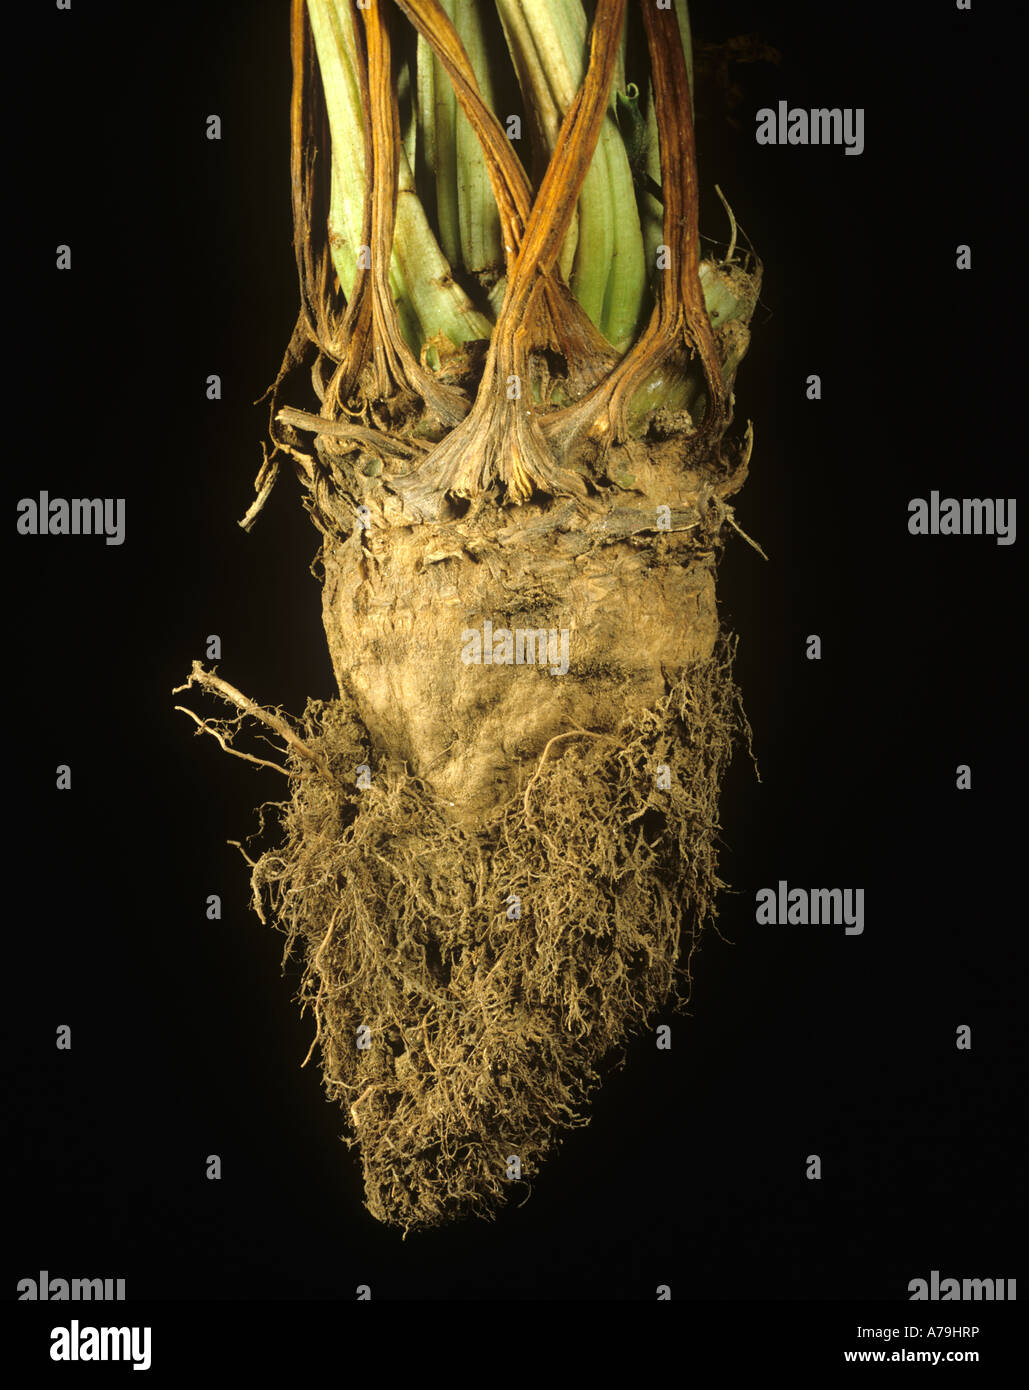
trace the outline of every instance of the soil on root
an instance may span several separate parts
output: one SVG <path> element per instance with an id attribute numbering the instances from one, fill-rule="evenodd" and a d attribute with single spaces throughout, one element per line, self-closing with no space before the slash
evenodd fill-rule
<path id="1" fill-rule="evenodd" d="M 703 926 L 717 917 L 718 796 L 734 746 L 751 738 L 731 669 L 736 640 L 721 635 L 712 658 L 688 666 L 656 704 L 631 711 L 610 734 L 572 728 L 551 740 L 525 786 L 476 826 L 456 823 L 433 788 L 369 753 L 370 741 L 354 709 L 340 701 L 308 703 L 302 736 L 325 770 L 313 771 L 310 759 L 293 759 L 290 799 L 273 805 L 283 843 L 251 863 L 258 914 L 286 934 L 286 955 L 303 963 L 300 1003 L 313 1012 L 326 1094 L 344 1107 L 362 1161 L 368 1210 L 379 1220 L 408 1232 L 472 1214 L 489 1218 L 514 1189 L 525 1191 L 566 1129 L 588 1123 L 588 1098 L 630 1037 L 652 1024 L 659 1009 L 688 1000 L 692 958 Z"/>

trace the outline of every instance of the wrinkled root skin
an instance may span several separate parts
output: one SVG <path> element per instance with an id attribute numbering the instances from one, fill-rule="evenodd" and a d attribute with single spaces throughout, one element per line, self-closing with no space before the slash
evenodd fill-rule
<path id="1" fill-rule="evenodd" d="M 493 534 L 481 527 L 425 527 L 368 534 L 358 566 L 328 548 L 325 555 L 324 620 L 340 686 L 353 698 L 376 751 L 431 786 L 454 818 L 471 827 L 517 792 L 552 737 L 580 727 L 604 734 L 613 731 L 626 709 L 652 707 L 667 691 L 666 676 L 712 654 L 717 629 L 712 550 L 699 553 L 686 532 L 606 543 L 602 527 L 591 534 L 570 505 L 517 522 L 501 517 Z M 522 663 L 515 662 L 487 665 L 474 648 L 474 632 L 492 656 L 498 632 L 546 633 L 543 640 L 523 639 Z M 655 524 L 656 510 L 625 506 L 621 518 L 626 526 Z"/>

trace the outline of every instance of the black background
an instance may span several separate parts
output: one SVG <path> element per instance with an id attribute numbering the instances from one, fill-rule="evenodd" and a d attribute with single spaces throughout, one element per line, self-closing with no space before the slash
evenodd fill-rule
<path id="1" fill-rule="evenodd" d="M 297 974 L 280 975 L 281 942 L 250 911 L 246 866 L 227 842 L 255 830 L 254 806 L 282 789 L 193 732 L 172 694 L 213 632 L 223 639 L 220 673 L 258 700 L 295 710 L 334 691 L 311 563 L 318 541 L 287 473 L 249 536 L 235 524 L 250 504 L 267 409 L 251 404 L 274 376 L 296 314 L 288 158 L 288 16 L 285 4 L 37 5 L 24 18 L 37 95 L 8 167 L 19 196 L 13 287 L 30 307 L 9 327 L 17 353 L 6 506 L 34 494 L 126 497 L 127 542 L 14 537 L 9 602 L 9 965 L 11 1173 L 4 1293 L 45 1268 L 54 1276 L 125 1277 L 130 1299 L 351 1299 L 361 1283 L 378 1299 L 652 1299 L 660 1283 L 678 1300 L 902 1300 L 913 1277 L 1018 1277 L 1020 1022 L 1016 963 L 1025 925 L 1014 658 L 1023 630 L 1018 542 L 908 535 L 908 500 L 927 495 L 1014 497 L 1024 452 L 1005 360 L 1013 304 L 1011 190 L 994 160 L 1004 94 L 994 66 L 1006 40 L 984 7 L 697 4 L 696 40 L 757 31 L 783 59 L 733 70 L 746 92 L 733 126 L 714 108 L 698 124 L 703 234 L 725 244 L 718 181 L 766 268 L 751 350 L 737 377 L 737 421 L 756 424 L 750 482 L 736 500 L 738 521 L 770 558 L 734 540 L 719 573 L 723 620 L 741 636 L 737 666 L 763 780 L 738 758 L 723 792 L 723 876 L 734 886 L 696 961 L 692 1012 L 674 1019 L 670 1053 L 640 1039 L 522 1205 L 484 1222 L 401 1239 L 364 1211 L 358 1157 L 339 1143 L 342 1115 L 324 1101 L 315 1062 L 300 1070 L 313 1026 L 292 1003 Z M 755 145 L 754 111 L 778 102 L 865 108 L 865 152 Z M 754 892 L 778 882 L 865 888 L 866 932 L 754 924 Z M 59 242 L 74 250 L 70 275 L 52 269 Z M 54 768 L 70 763 L 74 789 L 54 791 Z M 973 246 L 972 273 L 953 268 L 960 242 Z M 955 791 L 955 767 L 972 765 L 973 790 Z M 823 401 L 804 399 L 808 373 L 822 376 Z M 222 895 L 224 920 L 205 920 L 209 893 Z M 204 398 L 210 372 L 222 375 L 224 400 Z M 222 116 L 222 141 L 203 138 L 208 114 Z M 957 1025 L 972 1026 L 973 1050 L 955 1050 Z M 810 1153 L 822 1155 L 822 1181 L 804 1179 Z M 209 1153 L 222 1156 L 222 1181 L 204 1178 Z M 72 1026 L 71 1052 L 53 1046 L 60 1023 Z M 810 633 L 823 641 L 822 661 L 804 658 Z"/>

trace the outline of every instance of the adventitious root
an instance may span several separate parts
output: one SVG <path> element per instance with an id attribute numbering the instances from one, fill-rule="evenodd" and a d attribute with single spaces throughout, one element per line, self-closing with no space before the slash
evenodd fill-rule
<path id="1" fill-rule="evenodd" d="M 733 643 L 721 640 L 713 657 L 686 670 L 656 706 L 633 713 L 609 736 L 574 728 L 551 740 L 523 789 L 476 829 L 457 824 L 427 785 L 371 758 L 364 729 L 353 710 L 340 702 L 310 702 L 303 721 L 302 751 L 291 749 L 292 797 L 274 805 L 284 842 L 251 863 L 256 906 L 287 938 L 286 954 L 303 962 L 302 1003 L 313 1012 L 326 1092 L 343 1106 L 363 1164 L 368 1209 L 378 1220 L 411 1231 L 470 1214 L 490 1216 L 519 1179 L 530 1184 L 565 1129 L 587 1123 L 587 1099 L 626 1041 L 667 1004 L 688 998 L 690 963 L 702 925 L 717 916 L 717 792 L 735 743 L 750 733 L 731 674 Z M 312 752 L 327 772 L 312 771 Z"/>

